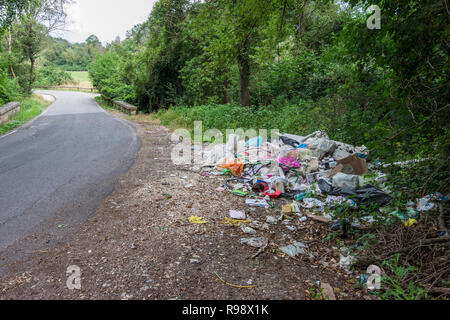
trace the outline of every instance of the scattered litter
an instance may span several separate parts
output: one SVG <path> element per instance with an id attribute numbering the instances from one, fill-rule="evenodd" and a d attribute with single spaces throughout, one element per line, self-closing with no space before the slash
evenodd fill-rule
<path id="1" fill-rule="evenodd" d="M 244 233 L 249 234 L 255 234 L 257 233 L 256 230 L 255 230 L 250 227 L 244 226 L 246 225 L 241 225 L 241 229 Z"/>
<path id="2" fill-rule="evenodd" d="M 232 219 L 227 217 L 227 218 L 224 219 L 224 221 L 222 221 L 222 224 L 237 226 L 239 226 L 244 223 L 250 223 L 253 221 L 249 220 L 244 220 Z"/>
<path id="3" fill-rule="evenodd" d="M 408 221 L 405 221 L 404 224 L 406 227 L 411 227 L 417 223 L 417 220 L 415 219 L 408 219 Z"/>
<path id="4" fill-rule="evenodd" d="M 268 202 L 264 199 L 247 199 L 246 202 L 246 204 L 252 207 L 259 207 L 268 208 L 270 207 Z"/>
<path id="5" fill-rule="evenodd" d="M 234 194 L 238 196 L 244 197 L 248 195 L 248 192 L 243 191 L 239 190 L 232 190 L 234 191 L 230 191 Z"/>
<path id="6" fill-rule="evenodd" d="M 267 239 L 263 237 L 258 237 L 260 238 L 244 238 L 240 240 L 241 244 L 246 244 L 252 247 L 259 248 L 265 247 L 267 245 L 268 241 Z"/>
<path id="7" fill-rule="evenodd" d="M 349 174 L 350 175 L 357 175 L 361 176 L 361 175 L 369 173 L 369 172 L 365 158 L 361 158 L 357 155 L 352 155 L 337 161 L 338 165 L 331 170 L 330 177 L 333 177 L 339 173 Z"/>
<path id="8" fill-rule="evenodd" d="M 301 136 L 284 133 L 273 136 L 268 140 L 260 136 L 245 140 L 234 134 L 228 137 L 228 142 L 224 144 L 210 144 L 203 150 L 203 164 L 199 167 L 193 167 L 192 170 L 204 176 L 211 177 L 216 176 L 224 180 L 217 185 L 216 191 L 236 196 L 233 200 L 235 209 L 229 211 L 229 216 L 223 220 L 222 224 L 240 227 L 244 234 L 256 234 L 258 230 L 270 231 L 271 225 L 283 224 L 289 232 L 305 228 L 314 221 L 329 223 L 336 222 L 333 211 L 342 205 L 357 209 L 368 204 L 377 204 L 387 209 L 392 199 L 384 185 L 387 175 L 375 170 L 369 162 L 369 150 L 364 146 L 358 147 L 330 139 L 325 131 L 317 131 L 305 136 Z M 408 204 L 407 208 L 390 213 L 386 210 L 385 215 L 398 218 L 406 227 L 413 227 L 419 221 L 419 212 L 431 210 L 435 207 L 435 201 L 449 201 L 443 194 L 436 193 Z M 279 249 L 290 257 L 306 253 L 306 246 L 291 239 L 292 243 Z M 269 244 L 265 237 L 240 239 L 241 243 L 263 250 Z M 266 217 L 266 221 L 261 222 L 248 220 L 245 211 L 235 203 L 245 202 L 238 197 L 244 197 L 247 210 Z M 356 259 L 350 254 L 340 254 L 339 266 L 348 271 Z M 350 221 L 353 226 L 372 224 L 376 222 L 373 216 L 366 216 Z M 207 223 L 203 218 L 194 216 L 189 218 L 190 223 L 201 224 Z M 186 188 L 192 188 L 195 181 L 186 176 L 182 178 Z M 278 208 L 270 212 L 271 216 L 266 216 L 259 208 L 269 209 Z M 331 291 L 326 294 L 332 300 L 332 287 L 325 283 Z M 286 232 L 280 236 L 290 239 L 290 234 Z M 314 257 L 316 252 L 308 252 L 309 257 Z M 294 226 L 291 222 L 295 220 L 301 223 Z M 324 260 L 322 265 L 329 264 Z"/>
<path id="9" fill-rule="evenodd" d="M 352 272 L 350 270 L 351 266 L 355 263 L 356 259 L 355 257 L 350 254 L 349 254 L 346 256 L 344 256 L 341 252 L 340 257 L 339 266 L 343 269 L 347 271 L 348 273 Z"/>
<path id="10" fill-rule="evenodd" d="M 283 192 L 284 191 L 279 190 L 278 191 L 272 192 L 268 192 L 262 193 L 263 196 L 268 197 L 272 199 L 276 199 L 280 197 Z"/>
<path id="11" fill-rule="evenodd" d="M 291 214 L 296 212 L 296 210 L 294 206 L 295 205 L 290 204 L 288 205 L 284 205 L 282 208 L 282 213 L 286 215 L 291 215 Z"/>
<path id="12" fill-rule="evenodd" d="M 421 212 L 426 211 L 432 210 L 435 206 L 435 204 L 431 201 L 448 201 L 448 198 L 444 196 L 441 193 L 437 192 L 433 195 L 427 195 L 426 197 L 419 199 L 417 199 L 417 210 Z"/>
<path id="13" fill-rule="evenodd" d="M 235 160 L 226 161 L 225 163 L 218 165 L 217 166 L 221 168 L 230 170 L 230 171 L 233 175 L 233 176 L 237 177 L 241 176 L 244 168 L 244 164 L 242 160 L 238 159 L 233 159 Z"/>
<path id="14" fill-rule="evenodd" d="M 333 178 L 333 181 L 332 186 L 336 188 L 341 188 L 345 189 L 354 190 L 358 189 L 361 185 L 360 178 L 360 176 L 356 175 L 352 175 L 343 173 L 339 172 L 341 173 L 337 173 Z"/>
<path id="15" fill-rule="evenodd" d="M 300 163 L 293 157 L 282 157 L 284 158 L 279 158 L 278 161 L 280 164 L 280 165 L 285 172 L 287 172 L 291 169 L 300 168 Z"/>
<path id="16" fill-rule="evenodd" d="M 206 224 L 207 222 L 208 221 L 204 221 L 202 217 L 192 216 L 188 218 L 189 222 L 193 224 Z"/>
<path id="17" fill-rule="evenodd" d="M 313 198 L 307 198 L 303 199 L 303 204 L 300 204 L 301 207 L 309 209 L 317 207 L 319 208 L 323 208 L 325 207 L 325 203 L 317 199 Z"/>
<path id="18" fill-rule="evenodd" d="M 257 285 L 252 285 L 242 286 L 231 284 L 227 282 L 220 277 L 216 271 L 215 273 L 214 273 L 219 280 L 225 284 L 232 287 L 239 288 L 255 288 L 256 286 Z"/>
<path id="19" fill-rule="evenodd" d="M 367 185 L 356 190 L 352 190 L 333 186 L 325 180 L 321 179 L 318 184 L 321 191 L 324 194 L 340 196 L 348 197 L 355 201 L 358 204 L 362 203 L 371 202 L 377 203 L 381 205 L 387 204 L 391 199 L 391 197 L 383 191 L 376 188 L 370 185 Z"/>
<path id="20" fill-rule="evenodd" d="M 256 221 L 252 221 L 250 225 L 250 227 L 258 230 L 269 230 L 269 225 L 267 223 L 263 223 Z"/>
<path id="21" fill-rule="evenodd" d="M 294 245 L 287 245 L 289 246 L 280 247 L 280 250 L 284 253 L 290 256 L 290 257 L 294 257 L 300 254 L 304 254 L 307 247 L 307 246 L 300 242 L 295 242 L 294 240 Z"/>
<path id="22" fill-rule="evenodd" d="M 389 214 L 390 216 L 398 218 L 400 220 L 406 224 L 404 225 L 407 226 L 406 222 L 409 222 L 409 220 L 415 220 L 419 218 L 419 215 L 417 211 L 416 211 L 412 208 L 410 208 L 407 213 L 403 213 L 402 211 L 398 210 L 394 211 Z"/>
<path id="23" fill-rule="evenodd" d="M 270 224 L 274 224 L 273 225 L 277 224 L 278 220 L 275 217 L 271 216 L 267 216 L 266 222 Z"/>
<path id="24" fill-rule="evenodd" d="M 263 143 L 263 141 L 262 137 L 258 136 L 258 137 L 253 138 L 246 142 L 246 145 L 253 147 L 261 147 Z"/>
<path id="25" fill-rule="evenodd" d="M 240 220 L 245 220 L 246 218 L 246 213 L 244 211 L 234 210 L 230 210 L 230 218 Z"/>
<path id="26" fill-rule="evenodd" d="M 336 205 L 345 204 L 345 203 L 349 205 L 351 207 L 356 207 L 356 202 L 350 199 L 348 199 L 342 196 L 335 196 L 329 195 L 326 200 L 327 205 L 330 207 L 335 207 Z"/>
<path id="27" fill-rule="evenodd" d="M 297 230 L 298 229 L 294 226 L 286 225 L 286 227 L 289 231 L 293 231 L 292 232 Z"/>

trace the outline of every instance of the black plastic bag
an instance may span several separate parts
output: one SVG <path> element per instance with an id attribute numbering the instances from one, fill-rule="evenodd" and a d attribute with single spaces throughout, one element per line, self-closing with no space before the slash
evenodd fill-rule
<path id="1" fill-rule="evenodd" d="M 286 144 L 291 146 L 295 148 L 297 148 L 300 144 L 299 142 L 293 139 L 283 136 L 280 136 L 282 137 L 280 138 L 284 144 Z"/>
<path id="2" fill-rule="evenodd" d="M 380 189 L 378 189 L 371 185 L 367 185 L 356 190 L 352 190 L 334 187 L 322 178 L 319 182 L 319 187 L 322 193 L 331 195 L 348 197 L 355 201 L 358 204 L 370 202 L 379 203 L 377 204 L 383 205 L 387 204 L 391 199 L 391 197 Z"/>

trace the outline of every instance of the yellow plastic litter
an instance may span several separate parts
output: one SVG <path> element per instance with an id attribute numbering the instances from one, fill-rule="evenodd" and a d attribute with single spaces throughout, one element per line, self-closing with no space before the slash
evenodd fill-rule
<path id="1" fill-rule="evenodd" d="M 207 222 L 208 221 L 204 221 L 202 217 L 192 216 L 188 218 L 189 222 L 193 224 L 206 224 Z"/>
<path id="2" fill-rule="evenodd" d="M 229 283 L 222 279 L 217 273 L 216 271 L 215 273 L 214 273 L 219 280 L 225 284 L 232 287 L 239 288 L 254 288 L 257 286 L 255 285 L 248 286 L 244 286 L 234 285 Z"/>
<path id="3" fill-rule="evenodd" d="M 410 227 L 417 223 L 417 220 L 415 219 L 409 219 L 409 220 L 404 222 L 404 224 L 406 227 Z"/>
<path id="4" fill-rule="evenodd" d="M 240 220 L 228 218 L 224 218 L 226 219 L 221 223 L 224 224 L 238 226 L 239 226 L 244 223 L 250 223 L 253 221 L 249 220 Z"/>

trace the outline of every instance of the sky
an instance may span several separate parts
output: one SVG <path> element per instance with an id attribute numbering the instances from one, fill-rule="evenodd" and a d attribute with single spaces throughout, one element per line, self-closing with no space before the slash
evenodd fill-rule
<path id="1" fill-rule="evenodd" d="M 64 38 L 71 42 L 83 42 L 89 35 L 94 34 L 105 44 L 115 40 L 118 35 L 121 39 L 124 39 L 127 31 L 137 24 L 144 22 L 148 17 L 156 0 L 73 0 L 75 2 L 67 7 L 68 19 L 68 23 L 65 31 L 60 31 L 52 35 Z"/>

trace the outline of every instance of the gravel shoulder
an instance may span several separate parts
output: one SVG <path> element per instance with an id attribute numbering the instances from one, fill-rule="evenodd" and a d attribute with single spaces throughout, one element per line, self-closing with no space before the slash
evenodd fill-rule
<path id="1" fill-rule="evenodd" d="M 256 235 L 245 235 L 239 226 L 228 225 L 223 223 L 230 209 L 245 210 L 251 220 L 263 223 L 267 216 L 280 216 L 282 204 L 287 204 L 288 200 L 278 200 L 272 209 L 246 207 L 245 199 L 229 193 L 214 190 L 224 182 L 225 177 L 203 176 L 187 167 L 173 165 L 169 158 L 173 146 L 168 129 L 150 121 L 135 124 L 142 141 L 142 146 L 137 160 L 128 172 L 120 178 L 114 190 L 97 209 L 95 214 L 65 243 L 55 248 L 48 248 L 29 255 L 26 262 L 18 262 L 10 264 L 8 275 L 0 280 L 0 299 L 146 299 L 151 300 L 182 299 L 204 300 L 227 299 L 247 300 L 284 299 L 291 300 L 312 299 L 311 288 L 316 281 L 330 284 L 337 299 L 371 299 L 366 293 L 354 289 L 350 276 L 337 266 L 340 255 L 322 242 L 326 234 L 327 225 L 312 221 L 300 222 L 296 220 L 289 225 L 296 228 L 293 232 L 285 225 L 279 223 L 257 231 Z M 290 244 L 297 240 L 307 245 L 311 256 L 306 254 L 291 258 L 280 251 L 278 247 Z M 80 290 L 68 290 L 66 283 L 68 276 L 65 270 L 72 265 L 79 266 L 82 273 Z M 240 238 L 261 237 L 269 238 L 269 244 L 263 252 L 254 257 L 258 250 L 240 242 Z M 207 224 L 192 224 L 187 220 L 191 216 L 201 216 Z M 186 189 L 185 184 L 193 185 Z"/>

